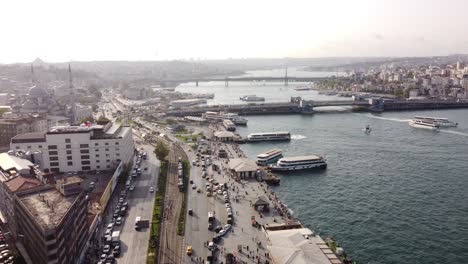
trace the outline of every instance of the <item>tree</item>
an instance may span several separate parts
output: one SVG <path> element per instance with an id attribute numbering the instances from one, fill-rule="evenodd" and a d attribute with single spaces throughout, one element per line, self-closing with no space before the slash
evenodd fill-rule
<path id="1" fill-rule="evenodd" d="M 86 123 L 88 121 L 92 123 L 94 122 L 94 118 L 91 116 L 87 116 L 89 117 L 84 117 L 80 119 L 80 123 L 83 124 L 81 123 Z"/>
<path id="2" fill-rule="evenodd" d="M 160 161 L 164 161 L 168 155 L 169 153 L 169 149 L 167 145 L 161 140 L 159 140 L 156 145 L 154 152 L 157 157 Z"/>
<path id="3" fill-rule="evenodd" d="M 97 120 L 97 122 L 110 122 L 110 121 L 107 117 L 103 116 L 100 116 Z"/>

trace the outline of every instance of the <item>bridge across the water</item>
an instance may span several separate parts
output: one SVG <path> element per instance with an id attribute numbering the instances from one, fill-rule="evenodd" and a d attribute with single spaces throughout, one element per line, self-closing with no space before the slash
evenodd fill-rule
<path id="1" fill-rule="evenodd" d="M 180 109 L 169 110 L 166 115 L 175 116 L 199 116 L 208 111 L 220 112 L 218 111 L 238 113 L 240 115 L 272 114 L 282 114 L 299 113 L 308 114 L 313 113 L 313 107 L 336 106 L 359 106 L 368 107 L 369 103 L 366 101 L 342 100 L 324 101 L 315 101 L 303 100 L 299 98 L 290 102 L 280 103 L 255 103 L 245 104 L 223 105 L 189 107 Z"/>
<path id="2" fill-rule="evenodd" d="M 228 77 L 220 78 L 222 77 L 204 78 L 191 78 L 171 79 L 163 80 L 162 83 L 167 84 L 171 83 L 172 84 L 194 82 L 197 87 L 200 82 L 224 82 L 226 87 L 229 86 L 229 82 L 284 82 L 285 85 L 288 85 L 289 82 L 315 82 L 327 79 L 328 77 L 303 77 L 285 76 L 281 77 L 263 76 L 243 76 L 239 77 Z"/>

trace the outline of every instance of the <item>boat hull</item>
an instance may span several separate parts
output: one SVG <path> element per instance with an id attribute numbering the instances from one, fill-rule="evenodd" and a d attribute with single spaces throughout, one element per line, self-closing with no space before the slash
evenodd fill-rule
<path id="1" fill-rule="evenodd" d="M 417 128 L 431 130 L 436 130 L 439 128 L 437 127 L 429 126 L 421 125 L 410 122 L 409 125 L 414 128 Z"/>
<path id="2" fill-rule="evenodd" d="M 284 171 L 282 172 L 289 171 L 298 171 L 303 170 L 322 169 L 326 169 L 327 167 L 327 163 L 323 162 L 324 163 L 319 163 L 306 165 L 302 165 L 285 167 L 277 166 L 277 165 L 268 167 L 273 171 Z"/>

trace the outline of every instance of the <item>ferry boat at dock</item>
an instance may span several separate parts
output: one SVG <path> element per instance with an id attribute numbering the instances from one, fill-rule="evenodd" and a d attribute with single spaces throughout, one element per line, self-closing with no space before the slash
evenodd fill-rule
<path id="1" fill-rule="evenodd" d="M 235 125 L 243 125 L 243 126 L 247 125 L 248 120 L 245 118 L 239 116 L 238 114 L 232 113 L 216 112 L 208 111 L 202 115 L 203 118 L 209 120 L 228 120 L 232 121 Z"/>
<path id="2" fill-rule="evenodd" d="M 432 122 L 436 123 L 441 127 L 457 127 L 459 123 L 451 121 L 447 118 L 430 117 L 420 116 L 416 116 L 412 119 L 415 120 L 419 120 Z"/>
<path id="3" fill-rule="evenodd" d="M 248 135 L 247 140 L 248 142 L 267 141 L 289 141 L 291 138 L 291 134 L 288 132 L 266 132 L 262 133 L 253 133 Z"/>
<path id="4" fill-rule="evenodd" d="M 414 119 L 409 121 L 409 125 L 412 127 L 417 128 L 421 128 L 425 129 L 436 130 L 439 128 L 439 124 L 436 122 L 424 120 L 420 120 Z"/>
<path id="5" fill-rule="evenodd" d="M 242 96 L 241 95 L 240 100 L 248 102 L 254 102 L 261 101 L 265 101 L 265 98 L 264 97 L 260 97 L 255 95 L 244 95 L 246 96 Z"/>
<path id="6" fill-rule="evenodd" d="M 279 159 L 276 164 L 272 164 L 268 166 L 272 171 L 293 171 L 311 169 L 324 169 L 328 166 L 324 158 L 319 156 L 313 155 L 308 156 L 288 157 Z"/>
<path id="7" fill-rule="evenodd" d="M 266 166 L 269 164 L 277 162 L 279 159 L 283 157 L 282 150 L 278 149 L 273 149 L 268 151 L 267 151 L 258 155 L 257 156 L 257 164 L 260 166 Z"/>

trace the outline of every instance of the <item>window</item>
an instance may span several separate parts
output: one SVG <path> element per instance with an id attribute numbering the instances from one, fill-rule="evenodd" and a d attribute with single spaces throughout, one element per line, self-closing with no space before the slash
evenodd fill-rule
<path id="1" fill-rule="evenodd" d="M 71 145 L 66 145 L 66 149 L 71 149 Z"/>
<path id="2" fill-rule="evenodd" d="M 115 145 L 119 145 L 119 142 L 115 142 Z"/>
<path id="3" fill-rule="evenodd" d="M 96 160 L 96 163 L 100 163 L 100 160 Z"/>
<path id="4" fill-rule="evenodd" d="M 87 144 L 80 144 L 80 148 L 87 148 L 90 146 Z"/>
<path id="5" fill-rule="evenodd" d="M 120 155 L 120 153 L 116 153 L 116 156 L 119 157 Z"/>
<path id="6" fill-rule="evenodd" d="M 50 170 L 53 172 L 59 173 L 60 171 L 60 169 L 58 168 L 51 168 Z"/>
<path id="7" fill-rule="evenodd" d="M 100 157 L 100 155 L 98 154 L 94 155 L 97 157 Z"/>
<path id="8" fill-rule="evenodd" d="M 90 166 L 82 166 L 82 170 L 85 171 L 90 170 Z"/>
<path id="9" fill-rule="evenodd" d="M 97 169 L 101 169 L 100 168 L 99 164 L 98 166 L 96 166 Z"/>
<path id="10" fill-rule="evenodd" d="M 57 149 L 57 145 L 50 145 L 49 144 L 48 149 Z"/>
<path id="11" fill-rule="evenodd" d="M 50 166 L 52 167 L 55 166 L 59 166 L 59 163 L 57 162 L 50 162 Z"/>
<path id="12" fill-rule="evenodd" d="M 107 149 L 106 147 L 105 151 L 109 151 L 108 147 Z"/>
<path id="13" fill-rule="evenodd" d="M 81 164 L 84 165 L 89 165 L 90 163 L 90 162 L 88 159 L 87 161 L 85 160 L 86 161 L 81 161 Z"/>
<path id="14" fill-rule="evenodd" d="M 58 152 L 56 151 L 49 151 L 49 155 L 58 155 Z"/>
<path id="15" fill-rule="evenodd" d="M 108 143 L 107 141 L 105 144 L 106 146 L 110 144 Z"/>
<path id="16" fill-rule="evenodd" d="M 100 152 L 99 151 L 98 147 L 97 149 L 95 149 L 96 152 Z"/>
<path id="17" fill-rule="evenodd" d="M 16 149 L 20 149 L 20 147 L 18 146 L 16 146 Z"/>
<path id="18" fill-rule="evenodd" d="M 50 157 L 49 159 L 52 161 L 57 161 L 58 159 L 58 157 Z"/>
<path id="19" fill-rule="evenodd" d="M 110 165 L 105 166 L 108 168 L 110 168 Z"/>
<path id="20" fill-rule="evenodd" d="M 119 151 L 119 148 L 117 147 L 114 149 L 117 151 Z"/>
<path id="21" fill-rule="evenodd" d="M 95 143 L 95 146 L 99 146 L 99 143 Z"/>
<path id="22" fill-rule="evenodd" d="M 110 162 L 109 158 L 107 161 L 106 159 L 106 162 Z"/>
<path id="23" fill-rule="evenodd" d="M 72 156 L 67 156 L 67 160 L 72 160 Z"/>
<path id="24" fill-rule="evenodd" d="M 89 154 L 89 150 L 87 149 L 83 149 L 79 151 L 81 152 L 79 153 L 84 154 Z"/>
<path id="25" fill-rule="evenodd" d="M 65 139 L 65 143 L 71 143 L 71 139 L 67 138 Z"/>
<path id="26" fill-rule="evenodd" d="M 31 149 L 31 146 L 27 146 L 28 149 Z"/>
<path id="27" fill-rule="evenodd" d="M 40 145 L 37 147 L 41 149 L 41 148 L 44 146 Z"/>
<path id="28" fill-rule="evenodd" d="M 81 159 L 88 159 L 91 157 L 88 155 L 81 155 Z"/>
<path id="29" fill-rule="evenodd" d="M 70 161 L 68 162 L 67 163 L 68 166 L 73 166 L 73 162 Z"/>
<path id="30" fill-rule="evenodd" d="M 73 154 L 72 153 L 72 151 L 70 150 L 66 150 L 66 154 L 69 155 Z"/>
<path id="31" fill-rule="evenodd" d="M 107 154 L 106 153 L 106 157 L 109 157 L 111 155 Z"/>

